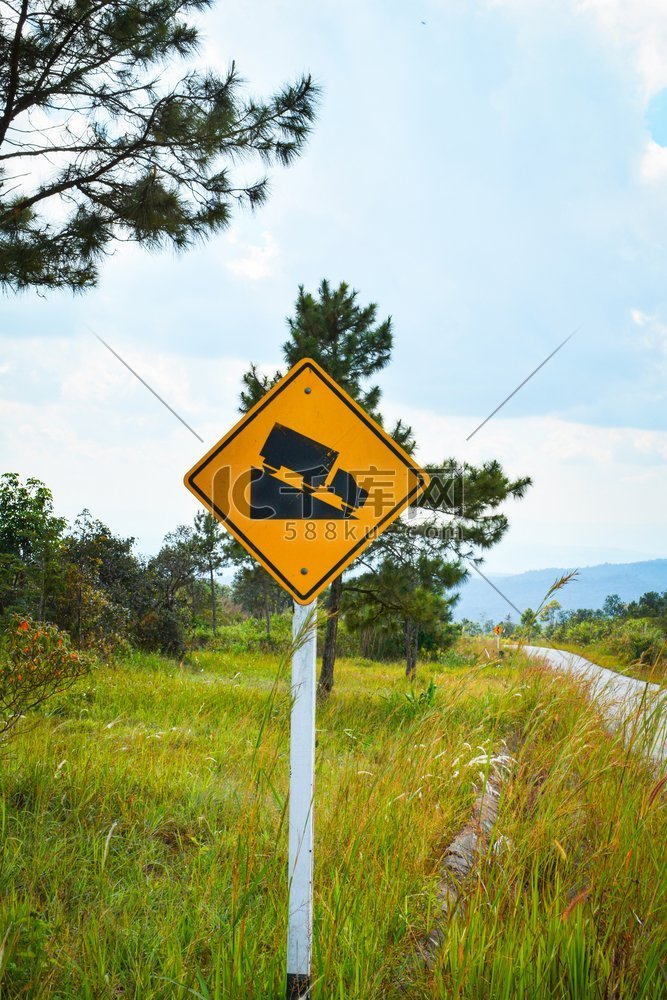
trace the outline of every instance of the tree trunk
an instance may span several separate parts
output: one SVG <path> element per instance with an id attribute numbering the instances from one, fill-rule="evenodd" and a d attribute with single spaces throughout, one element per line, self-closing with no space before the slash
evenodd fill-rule
<path id="1" fill-rule="evenodd" d="M 334 668 L 335 662 L 337 633 L 343 586 L 341 574 L 333 580 L 330 589 L 327 607 L 328 614 L 323 651 L 321 670 L 318 683 L 318 694 L 320 698 L 327 698 L 334 686 Z"/>
<path id="2" fill-rule="evenodd" d="M 271 612 L 269 600 L 269 593 L 268 589 L 265 585 L 263 590 L 264 606 L 264 614 L 266 627 L 267 641 L 271 641 Z"/>
<path id="3" fill-rule="evenodd" d="M 77 642 L 80 647 L 82 644 L 82 605 L 83 603 L 82 586 L 81 578 L 79 579 L 77 609 Z"/>
<path id="4" fill-rule="evenodd" d="M 215 591 L 213 565 L 212 561 L 209 562 L 210 582 L 211 601 L 212 621 L 212 627 L 214 636 L 217 632 L 216 608 Z"/>
<path id="5" fill-rule="evenodd" d="M 43 622 L 44 617 L 45 595 L 45 559 L 42 555 L 41 566 L 40 591 L 40 595 L 38 615 L 38 620 L 40 624 Z"/>
<path id="6" fill-rule="evenodd" d="M 361 630 L 360 637 L 360 648 L 362 657 L 369 659 L 371 658 L 371 631 L 368 627 Z"/>
<path id="7" fill-rule="evenodd" d="M 416 674 L 416 670 L 418 646 L 418 625 L 414 620 L 408 619 L 405 623 L 405 639 L 406 661 L 406 678 L 413 680 Z"/>

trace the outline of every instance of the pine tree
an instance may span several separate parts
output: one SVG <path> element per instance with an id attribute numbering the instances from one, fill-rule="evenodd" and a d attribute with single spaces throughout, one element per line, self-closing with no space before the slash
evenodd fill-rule
<path id="1" fill-rule="evenodd" d="M 234 204 L 261 205 L 267 194 L 267 178 L 239 179 L 229 169 L 240 161 L 288 164 L 301 152 L 314 118 L 318 90 L 309 76 L 303 76 L 262 102 L 246 96 L 234 62 L 224 76 L 191 70 L 174 83 L 169 63 L 196 52 L 199 32 L 185 19 L 210 7 L 210 0 L 18 0 L 17 5 L 4 5 L 0 23 L 0 284 L 16 290 L 32 286 L 83 289 L 96 283 L 98 262 L 116 240 L 134 240 L 152 249 L 170 244 L 180 250 L 228 225 Z"/>
<path id="2" fill-rule="evenodd" d="M 461 467 L 452 459 L 437 465 L 426 465 L 432 479 L 429 488 L 410 511 L 413 521 L 398 520 L 369 548 L 359 562 L 370 571 L 363 582 L 369 604 L 401 616 L 405 631 L 407 673 L 414 674 L 420 626 L 425 620 L 446 622 L 452 600 L 444 596 L 467 575 L 466 563 L 481 560 L 483 552 L 499 542 L 508 528 L 508 517 L 498 509 L 506 500 L 522 498 L 531 483 L 529 478 L 509 479 L 497 461 L 489 461 L 478 467 Z M 356 293 L 344 283 L 334 290 L 323 280 L 315 297 L 300 287 L 293 318 L 288 319 L 289 337 L 282 347 L 284 362 L 290 367 L 306 356 L 314 359 L 381 424 L 379 387 L 369 381 L 389 363 L 393 341 L 391 317 L 377 323 L 377 305 L 359 306 Z M 318 688 L 320 696 L 327 696 L 333 688 L 337 632 L 343 597 L 343 581 L 341 575 L 330 583 L 327 601 L 328 616 Z M 243 377 L 241 409 L 247 412 L 284 373 L 264 377 L 254 365 Z M 411 455 L 416 443 L 410 426 L 399 420 L 388 433 Z"/>
<path id="3" fill-rule="evenodd" d="M 421 636 L 426 630 L 439 638 L 438 646 L 442 648 L 453 639 L 453 635 L 445 635 L 445 628 L 451 620 L 451 610 L 458 597 L 446 595 L 466 577 L 466 571 L 459 561 L 445 559 L 439 533 L 432 531 L 434 524 L 423 522 L 417 527 L 399 518 L 378 540 L 359 561 L 367 570 L 346 584 L 344 609 L 346 624 L 356 631 L 379 625 L 386 633 L 402 630 L 407 678 L 414 679 Z"/>
<path id="4" fill-rule="evenodd" d="M 358 628 L 371 621 L 385 623 L 393 618 L 403 623 L 407 677 L 415 677 L 420 631 L 437 623 L 448 624 L 456 597 L 448 596 L 469 574 L 471 564 L 481 561 L 482 554 L 500 541 L 509 526 L 508 517 L 497 508 L 508 499 L 522 499 L 530 485 L 530 478 L 508 479 L 498 462 L 492 460 L 478 467 L 460 466 L 451 459 L 437 465 L 426 465 L 431 481 L 428 488 L 410 508 L 407 516 L 396 520 L 361 558 L 359 563 L 367 570 L 349 584 L 348 613 L 352 626 Z"/>
<path id="5" fill-rule="evenodd" d="M 194 539 L 199 551 L 201 567 L 208 577 L 211 607 L 211 621 L 213 634 L 217 634 L 216 592 L 215 575 L 225 563 L 225 547 L 226 537 L 218 520 L 206 511 L 199 511 L 194 517 Z"/>
<path id="6" fill-rule="evenodd" d="M 374 303 L 362 307 L 357 301 L 358 293 L 343 282 L 334 290 L 326 279 L 320 283 L 317 297 L 307 292 L 300 285 L 293 318 L 287 320 L 289 336 L 282 346 L 283 357 L 288 369 L 305 357 L 312 358 L 381 424 L 382 418 L 378 410 L 381 394 L 379 386 L 367 382 L 389 363 L 393 344 L 392 317 L 377 322 L 378 306 Z M 320 696 L 327 696 L 333 688 L 337 632 L 343 589 L 342 574 L 332 581 L 328 591 L 327 608 L 328 616 L 318 688 Z M 241 397 L 241 411 L 249 410 L 283 374 L 280 370 L 272 376 L 262 376 L 254 365 L 244 376 Z M 411 427 L 399 420 L 390 433 L 409 453 L 415 447 Z"/>

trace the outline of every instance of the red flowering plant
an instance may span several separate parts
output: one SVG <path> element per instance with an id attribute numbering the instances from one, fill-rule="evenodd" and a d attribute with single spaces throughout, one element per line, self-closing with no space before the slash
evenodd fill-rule
<path id="1" fill-rule="evenodd" d="M 21 717 L 56 693 L 67 688 L 90 669 L 90 659 L 72 649 L 68 634 L 59 630 L 55 625 L 38 623 L 26 616 L 12 615 L 5 631 L 4 641 L 0 649 L 0 736 L 7 733 Z"/>

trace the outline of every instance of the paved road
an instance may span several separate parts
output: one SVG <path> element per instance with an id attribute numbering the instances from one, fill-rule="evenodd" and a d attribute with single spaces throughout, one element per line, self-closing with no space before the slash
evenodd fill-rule
<path id="1" fill-rule="evenodd" d="M 593 663 L 578 655 L 563 650 L 533 646 L 523 646 L 523 650 L 529 655 L 541 659 L 553 668 L 564 671 L 589 684 L 591 694 L 598 701 L 614 730 L 625 727 L 628 740 L 640 724 L 636 745 L 640 746 L 645 755 L 658 763 L 667 759 L 667 690 L 661 690 L 659 685 L 642 681 L 622 675 Z"/>

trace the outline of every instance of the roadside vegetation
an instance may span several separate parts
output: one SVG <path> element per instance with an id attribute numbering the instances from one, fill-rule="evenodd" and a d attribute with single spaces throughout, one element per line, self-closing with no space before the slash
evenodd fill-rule
<path id="1" fill-rule="evenodd" d="M 573 686 L 511 655 L 491 662 L 471 643 L 461 643 L 415 685 L 407 683 L 401 664 L 342 659 L 336 691 L 318 710 L 316 841 L 315 998 L 433 997 L 662 997 L 667 987 L 665 964 L 667 799 L 654 773 L 602 721 Z M 4 939 L 0 969 L 3 996 L 264 998 L 282 995 L 284 975 L 289 698 L 286 664 L 274 655 L 204 650 L 179 663 L 154 654 L 136 653 L 114 666 L 99 667 L 25 717 L 4 755 L 0 794 L 2 849 L 0 918 Z M 434 903 L 442 851 L 467 820 L 476 791 L 506 744 L 513 761 L 506 773 L 498 823 L 450 921 L 434 967 L 428 972 L 417 958 L 417 944 L 438 918 Z"/>
<path id="2" fill-rule="evenodd" d="M 641 658 L 636 659 L 628 655 L 626 651 L 622 649 L 614 653 L 609 652 L 609 644 L 605 642 L 591 644 L 568 642 L 563 642 L 559 640 L 557 644 L 559 648 L 579 655 L 601 666 L 618 673 L 643 681 L 659 685 L 663 688 L 667 682 L 667 660 L 664 655 L 659 655 L 653 660 L 647 662 Z"/>
<path id="3" fill-rule="evenodd" d="M 613 594 L 606 602 L 607 612 L 573 612 L 564 621 L 555 623 L 546 633 L 554 644 L 561 643 L 576 651 L 587 650 L 595 661 L 638 678 L 664 684 L 667 680 L 667 590 L 662 594 L 648 592 L 637 601 L 624 604 Z"/>
<path id="4" fill-rule="evenodd" d="M 547 644 L 579 654 L 604 667 L 644 680 L 664 685 L 667 681 L 667 592 L 646 592 L 638 600 L 625 603 L 615 594 L 608 596 L 600 609 L 563 610 L 556 600 L 547 601 L 537 613 L 528 608 L 517 625 L 509 619 L 502 623 L 503 637 L 538 644 Z M 466 621 L 462 627 L 467 635 L 480 635 L 490 632 L 494 624 L 490 622 L 483 625 Z"/>

